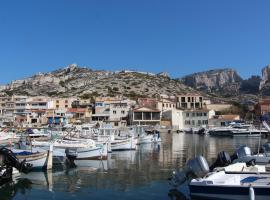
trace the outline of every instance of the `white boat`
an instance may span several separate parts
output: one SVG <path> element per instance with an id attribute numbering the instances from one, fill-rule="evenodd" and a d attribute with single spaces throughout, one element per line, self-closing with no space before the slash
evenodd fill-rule
<path id="1" fill-rule="evenodd" d="M 113 141 L 111 141 L 111 147 L 112 151 L 130 150 L 136 150 L 137 140 L 133 138 L 129 138 L 125 139 L 117 139 Z"/>
<path id="2" fill-rule="evenodd" d="M 50 150 L 39 152 L 40 151 L 35 151 L 16 149 L 12 149 L 12 151 L 20 162 L 24 161 L 27 163 L 31 164 L 33 169 L 38 169 L 36 170 L 45 169 L 51 169 L 52 167 L 52 160 L 49 159 L 51 159 L 52 149 Z"/>
<path id="3" fill-rule="evenodd" d="M 152 143 L 156 143 L 161 142 L 160 133 L 160 132 L 154 130 L 152 131 L 145 131 L 143 127 L 144 126 L 139 126 L 135 128 L 135 130 L 138 135 L 137 141 L 138 139 L 137 145 L 141 144 Z"/>
<path id="4" fill-rule="evenodd" d="M 78 160 L 89 159 L 107 159 L 107 146 L 105 145 L 99 144 L 101 145 L 96 145 L 96 143 L 92 140 L 88 139 L 83 141 L 67 140 L 56 140 L 52 142 L 44 142 L 34 141 L 33 140 L 32 145 L 42 147 L 46 146 L 47 148 L 51 143 L 57 151 L 64 153 L 68 156 L 71 156 Z"/>
<path id="5" fill-rule="evenodd" d="M 223 199 L 230 200 L 244 200 L 251 199 L 250 196 L 255 196 L 256 200 L 266 200 L 270 199 L 270 192 L 269 194 L 270 187 L 269 182 L 270 184 L 270 173 L 265 174 L 255 173 L 228 173 L 225 171 L 219 171 L 221 172 L 216 172 L 209 174 L 205 177 L 200 179 L 193 179 L 189 185 L 190 194 L 191 198 L 198 199 L 206 199 L 225 200 Z"/>
<path id="6" fill-rule="evenodd" d="M 265 166 L 256 165 L 252 166 L 247 166 L 246 163 L 237 163 L 224 167 L 215 168 L 211 173 L 209 167 L 205 159 L 201 156 L 200 156 L 193 159 L 189 160 L 183 170 L 183 171 L 174 174 L 171 180 L 171 184 L 176 187 L 184 183 L 189 180 L 191 180 L 188 185 L 191 199 L 196 199 L 234 200 L 244 200 L 248 199 L 265 200 L 270 198 L 270 192 L 269 194 L 270 186 L 270 174 Z"/>

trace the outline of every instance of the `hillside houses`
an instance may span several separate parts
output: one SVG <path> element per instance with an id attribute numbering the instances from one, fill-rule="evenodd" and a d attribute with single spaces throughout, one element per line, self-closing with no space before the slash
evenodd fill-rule
<path id="1" fill-rule="evenodd" d="M 176 130 L 182 130 L 192 128 L 208 127 L 211 124 L 223 124 L 224 119 L 214 115 L 215 111 L 219 111 L 222 107 L 226 108 L 226 106 L 216 104 L 211 107 L 211 102 L 198 93 L 190 93 L 188 94 L 181 94 L 174 96 L 160 95 L 155 98 L 139 98 L 135 101 L 123 96 L 109 97 L 100 97 L 85 99 L 75 97 L 63 98 L 49 97 L 39 96 L 35 97 L 19 96 L 4 96 L 0 97 L 0 126 L 32 127 L 46 125 L 55 125 L 76 124 L 96 122 L 104 124 L 109 124 L 114 127 L 123 127 L 131 125 L 139 125 L 164 126 Z"/>

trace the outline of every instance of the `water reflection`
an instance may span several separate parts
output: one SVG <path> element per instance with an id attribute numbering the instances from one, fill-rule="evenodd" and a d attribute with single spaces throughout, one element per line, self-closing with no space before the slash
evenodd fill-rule
<path id="1" fill-rule="evenodd" d="M 66 171 L 55 171 L 46 173 L 40 172 L 33 172 L 26 175 L 22 175 L 18 182 L 28 180 L 27 184 L 12 184 L 5 186 L 5 190 L 1 189 L 1 199 L 46 199 L 85 199 L 91 197 L 91 199 L 185 199 L 185 190 L 181 193 L 170 189 L 167 179 L 171 174 L 173 170 L 182 168 L 188 159 L 192 158 L 196 155 L 204 155 L 209 162 L 213 162 L 218 152 L 225 150 L 230 153 L 243 144 L 247 144 L 254 152 L 258 148 L 259 138 L 219 138 L 180 133 L 179 135 L 175 133 L 171 134 L 163 133 L 161 135 L 163 143 L 159 144 L 146 144 L 139 146 L 136 151 L 129 151 L 115 152 L 109 155 L 108 160 L 102 161 L 84 161 L 77 163 L 77 168 Z M 261 143 L 267 142 L 264 138 Z"/>

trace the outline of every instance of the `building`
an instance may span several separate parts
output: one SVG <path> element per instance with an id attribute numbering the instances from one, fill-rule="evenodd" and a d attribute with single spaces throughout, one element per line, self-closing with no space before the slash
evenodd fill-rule
<path id="1" fill-rule="evenodd" d="M 176 102 L 174 100 L 168 99 L 162 99 L 157 101 L 157 105 L 156 108 L 160 110 L 161 110 L 162 113 L 169 110 L 172 110 L 176 109 Z"/>
<path id="2" fill-rule="evenodd" d="M 163 112 L 162 117 L 162 121 L 169 121 L 171 126 L 166 128 L 171 128 L 175 130 L 183 130 L 185 128 L 183 118 L 184 118 L 183 116 L 183 112 L 184 114 L 183 110 L 173 109 L 171 110 L 167 110 Z"/>
<path id="3" fill-rule="evenodd" d="M 92 110 L 88 108 L 69 108 L 67 111 L 66 116 L 68 120 L 69 123 L 86 123 L 91 121 L 92 114 Z"/>
<path id="4" fill-rule="evenodd" d="M 177 95 L 177 100 L 176 107 L 179 109 L 202 109 L 203 107 L 203 96 L 202 96 L 198 94 L 188 94 L 184 95 Z"/>
<path id="5" fill-rule="evenodd" d="M 270 113 L 270 97 L 265 97 L 261 99 L 260 99 L 257 104 L 256 104 L 254 108 L 256 115 L 261 116 L 261 115 L 265 115 Z"/>
<path id="6" fill-rule="evenodd" d="M 157 109 L 150 108 L 144 107 L 140 107 L 135 109 L 131 112 L 132 125 L 160 125 L 161 117 L 161 111 Z"/>
<path id="7" fill-rule="evenodd" d="M 115 127 L 126 126 L 130 109 L 136 104 L 136 102 L 122 97 L 97 97 L 95 100 L 95 107 L 94 112 L 92 115 L 92 120 L 95 121 L 102 121 L 107 124 L 110 124 Z"/>
<path id="8" fill-rule="evenodd" d="M 77 98 L 53 98 L 52 101 L 53 109 L 65 109 L 72 108 L 72 105 L 73 101 L 77 100 L 75 99 Z"/>
<path id="9" fill-rule="evenodd" d="M 47 123 L 50 124 L 58 125 L 62 125 L 66 123 L 67 123 L 66 118 L 66 111 L 68 110 L 64 109 L 49 109 L 46 111 Z"/>
<path id="10" fill-rule="evenodd" d="M 130 109 L 130 107 L 127 102 L 123 102 L 122 101 L 118 102 L 115 102 L 110 104 L 109 113 L 109 120 L 106 120 L 115 127 L 119 127 L 120 126 L 122 127 L 127 125 L 128 116 Z"/>
<path id="11" fill-rule="evenodd" d="M 186 110 L 183 112 L 183 116 L 184 126 L 186 128 L 193 128 L 197 127 L 207 126 L 209 122 L 208 123 L 209 115 L 209 111 L 207 110 Z"/>

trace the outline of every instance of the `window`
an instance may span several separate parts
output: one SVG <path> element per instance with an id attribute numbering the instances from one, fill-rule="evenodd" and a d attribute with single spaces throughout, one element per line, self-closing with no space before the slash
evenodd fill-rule
<path id="1" fill-rule="evenodd" d="M 165 107 L 164 103 L 163 102 L 162 107 Z"/>
<path id="2" fill-rule="evenodd" d="M 121 114 L 125 114 L 125 111 L 123 110 L 122 109 Z"/>
<path id="3" fill-rule="evenodd" d="M 118 122 L 114 122 L 114 126 L 118 126 Z"/>
<path id="4" fill-rule="evenodd" d="M 59 100 L 56 100 L 56 103 L 59 103 Z"/>
<path id="5" fill-rule="evenodd" d="M 65 100 L 65 103 L 68 103 L 68 100 Z"/>
<path id="6" fill-rule="evenodd" d="M 204 113 L 204 116 L 207 116 L 207 113 Z"/>
<path id="7" fill-rule="evenodd" d="M 189 113 L 186 113 L 186 117 L 189 117 Z"/>
<path id="8" fill-rule="evenodd" d="M 203 120 L 203 124 L 206 125 L 208 124 L 208 120 Z"/>
<path id="9" fill-rule="evenodd" d="M 198 120 L 198 125 L 201 125 L 201 120 Z"/>
<path id="10" fill-rule="evenodd" d="M 193 117 L 195 117 L 195 113 L 193 111 L 192 116 Z"/>
<path id="11" fill-rule="evenodd" d="M 103 103 L 102 102 L 98 102 L 94 105 L 97 107 L 102 107 L 103 105 Z"/>
<path id="12" fill-rule="evenodd" d="M 116 112 L 117 111 L 113 110 L 113 114 L 116 114 Z"/>
<path id="13" fill-rule="evenodd" d="M 189 98 L 188 96 L 188 102 L 192 101 L 191 100 L 190 96 Z"/>
<path id="14" fill-rule="evenodd" d="M 195 125 L 195 121 L 193 119 L 192 121 L 192 125 Z"/>
<path id="15" fill-rule="evenodd" d="M 65 105 L 65 108 L 68 108 L 68 105 Z"/>
<path id="16" fill-rule="evenodd" d="M 160 120 L 160 113 L 158 112 L 153 112 L 152 115 L 152 120 Z"/>
<path id="17" fill-rule="evenodd" d="M 142 120 L 142 113 L 140 112 L 135 112 L 134 115 L 134 120 Z"/>
<path id="18" fill-rule="evenodd" d="M 181 102 L 185 102 L 185 97 L 181 97 Z"/>
<path id="19" fill-rule="evenodd" d="M 151 113 L 149 112 L 144 112 L 143 115 L 143 120 L 151 120 Z"/>
<path id="20" fill-rule="evenodd" d="M 59 105 L 56 105 L 56 108 L 59 108 Z"/>
<path id="21" fill-rule="evenodd" d="M 185 125 L 190 125 L 190 120 L 185 120 Z"/>

